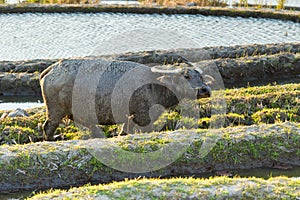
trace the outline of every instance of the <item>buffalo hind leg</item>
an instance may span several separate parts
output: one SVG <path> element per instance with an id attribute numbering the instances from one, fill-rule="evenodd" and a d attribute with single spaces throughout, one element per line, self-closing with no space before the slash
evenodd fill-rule
<path id="1" fill-rule="evenodd" d="M 56 129 L 59 125 L 59 124 L 64 116 L 63 112 L 62 114 L 61 112 L 60 115 L 57 115 L 57 112 L 55 117 L 54 117 L 48 114 L 47 120 L 44 122 L 43 127 L 44 136 L 45 140 L 52 141 L 54 140 L 54 133 Z"/>

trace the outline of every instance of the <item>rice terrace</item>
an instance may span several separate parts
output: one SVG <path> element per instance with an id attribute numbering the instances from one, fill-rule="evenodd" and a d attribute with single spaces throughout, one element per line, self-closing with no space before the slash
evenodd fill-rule
<path id="1" fill-rule="evenodd" d="M 0 199 L 296 199 L 300 199 L 300 3 L 296 0 L 136 0 L 0 0 Z"/>

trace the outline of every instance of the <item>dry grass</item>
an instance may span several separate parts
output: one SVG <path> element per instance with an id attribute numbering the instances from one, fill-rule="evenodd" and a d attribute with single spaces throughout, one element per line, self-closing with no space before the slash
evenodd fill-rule
<path id="1" fill-rule="evenodd" d="M 147 4 L 156 3 L 160 5 L 168 6 L 185 5 L 192 2 L 197 4 L 197 6 L 226 6 L 227 4 L 227 0 L 139 0 L 139 2 L 143 4 Z"/>
<path id="2" fill-rule="evenodd" d="M 277 4 L 276 9 L 284 9 L 285 5 L 287 2 L 287 0 L 277 0 Z"/>
<path id="3" fill-rule="evenodd" d="M 99 0 L 27 0 L 25 4 L 28 3 L 32 3 L 49 4 L 97 4 L 101 1 Z"/>

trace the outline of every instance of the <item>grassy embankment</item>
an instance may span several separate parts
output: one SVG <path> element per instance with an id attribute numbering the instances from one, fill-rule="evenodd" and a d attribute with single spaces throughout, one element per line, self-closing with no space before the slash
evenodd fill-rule
<path id="1" fill-rule="evenodd" d="M 288 169 L 295 166 L 300 166 L 300 145 L 299 124 L 289 122 L 270 125 L 239 126 L 225 129 L 188 131 L 145 134 L 139 134 L 106 139 L 56 142 L 48 142 L 9 146 L 5 145 L 0 146 L 0 163 L 1 173 L 0 192 L 26 189 L 43 189 L 67 187 L 87 183 L 103 183 L 123 180 L 127 178 L 136 178 L 141 176 L 150 177 L 171 177 L 183 175 L 191 175 L 228 170 L 248 169 L 262 167 Z M 136 167 L 149 166 L 149 162 L 158 170 L 147 173 L 139 173 L 135 174 L 113 169 L 111 166 L 127 166 Z M 164 168 L 158 167 L 160 158 L 171 165 Z M 94 155 L 98 155 L 103 160 L 98 160 Z M 209 145 L 213 145 L 210 151 Z M 161 156 L 167 154 L 172 156 Z M 140 153 L 137 157 L 135 153 Z M 147 159 L 142 156 L 146 155 Z M 299 173 L 294 175 L 299 176 Z"/>
<path id="2" fill-rule="evenodd" d="M 113 199 L 205 199 L 203 200 L 210 199 L 297 199 L 300 195 L 300 179 L 290 179 L 283 177 L 272 178 L 268 180 L 264 180 L 257 178 L 247 178 L 249 179 L 237 178 L 232 179 L 224 177 L 219 177 L 217 178 L 204 179 L 184 178 L 177 178 L 165 180 L 155 179 L 148 179 L 132 180 L 120 182 L 115 182 L 107 185 L 89 186 L 78 188 L 73 188 L 67 191 L 61 190 L 52 190 L 47 193 L 39 194 L 29 199 Z"/>
<path id="3" fill-rule="evenodd" d="M 210 99 L 203 99 L 199 100 L 201 106 L 199 110 L 200 116 L 197 121 L 186 118 L 180 116 L 180 112 L 174 111 L 166 113 L 156 122 L 157 126 L 166 123 L 165 130 L 174 130 L 175 127 L 182 126 L 186 123 L 194 123 L 188 126 L 203 128 L 209 128 L 209 125 L 219 118 L 224 116 L 225 120 L 224 127 L 233 126 L 266 123 L 270 124 L 288 121 L 293 122 L 299 122 L 300 118 L 299 98 L 300 92 L 300 84 L 275 85 L 234 89 L 227 89 L 224 93 L 224 97 L 227 107 L 227 113 L 211 115 L 212 104 Z M 33 109 L 28 111 L 30 115 L 29 117 L 7 118 L 1 120 L 0 128 L 1 136 L 1 143 L 15 143 L 20 144 L 27 143 L 31 141 L 40 141 L 43 139 L 41 131 L 41 126 L 45 119 L 45 108 L 40 109 Z M 60 134 L 65 139 L 78 139 L 83 137 L 83 133 L 76 127 L 72 121 L 65 119 L 60 125 L 55 134 Z M 116 135 L 121 125 L 115 125 L 111 126 L 103 126 L 105 132 L 107 136 Z M 1 115 L 5 111 L 0 111 Z"/>

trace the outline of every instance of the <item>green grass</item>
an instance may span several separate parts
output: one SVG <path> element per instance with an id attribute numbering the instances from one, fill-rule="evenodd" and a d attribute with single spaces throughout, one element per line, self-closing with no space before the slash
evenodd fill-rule
<path id="1" fill-rule="evenodd" d="M 51 190 L 47 192 L 38 194 L 30 199 L 121 199 L 188 199 L 268 199 L 297 199 L 300 195 L 300 180 L 291 178 L 281 177 L 271 178 L 267 180 L 256 178 L 239 178 L 215 177 L 207 179 L 187 178 L 155 179 L 145 179 L 127 180 L 120 182 L 116 182 L 105 185 L 98 185 L 94 186 L 88 185 L 78 188 L 73 188 L 67 191 L 65 190 Z"/>
<path id="2" fill-rule="evenodd" d="M 40 108 L 36 108 L 27 110 L 27 111 L 30 116 L 26 117 L 5 118 L 0 120 L 0 144 L 22 144 L 26 143 L 43 141 L 44 139 L 42 128 L 42 124 L 43 124 L 46 118 L 45 108 L 44 107 Z M 71 140 L 74 139 L 79 139 L 83 137 L 82 135 L 83 133 L 77 128 L 73 122 L 67 119 L 63 119 L 56 131 L 56 134 L 62 135 L 62 138 Z M 6 111 L 0 111 L 0 117 L 2 114 Z"/>
<path id="3" fill-rule="evenodd" d="M 221 117 L 225 118 L 224 127 L 242 125 L 248 125 L 264 123 L 270 124 L 280 122 L 290 121 L 291 122 L 300 122 L 300 101 L 298 97 L 300 96 L 300 84 L 292 84 L 278 85 L 273 85 L 262 86 L 232 89 L 226 89 L 223 97 L 226 102 L 226 113 L 223 113 L 211 115 L 211 109 L 218 109 L 211 103 L 212 99 L 200 99 L 199 102 L 200 106 L 199 113 L 200 118 L 197 123 L 198 128 L 208 128 L 213 122 Z M 183 121 L 180 116 L 180 112 L 172 111 L 163 115 L 156 123 L 156 125 L 161 128 L 164 123 L 166 127 L 165 130 L 173 130 L 176 125 L 182 123 Z"/>

